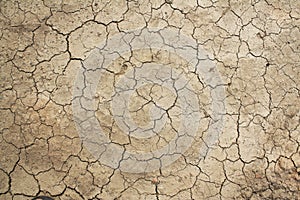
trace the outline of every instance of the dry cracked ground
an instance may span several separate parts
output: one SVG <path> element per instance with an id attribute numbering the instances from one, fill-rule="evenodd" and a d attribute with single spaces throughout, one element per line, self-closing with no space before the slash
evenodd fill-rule
<path id="1" fill-rule="evenodd" d="M 47 196 L 57 200 L 78 199 L 186 200 L 215 199 L 300 199 L 300 128 L 299 124 L 300 46 L 300 0 L 294 0 L 84 0 L 18 0 L 0 0 L 1 90 L 0 95 L 0 200 L 12 199 L 17 200 L 32 199 L 37 196 Z"/>

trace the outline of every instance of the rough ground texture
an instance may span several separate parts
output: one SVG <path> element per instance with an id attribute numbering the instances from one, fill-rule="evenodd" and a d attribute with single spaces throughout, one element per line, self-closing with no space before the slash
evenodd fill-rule
<path id="1" fill-rule="evenodd" d="M 300 57 L 300 0 L 292 0 L 135 0 L 35 0 L 0 0 L 0 71 L 0 199 L 25 200 L 40 195 L 60 199 L 133 199 L 161 200 L 172 199 L 298 199 L 300 195 L 300 138 L 299 113 Z M 116 159 L 113 151 L 108 154 L 109 149 L 95 142 L 103 151 L 98 155 L 85 143 L 78 126 L 84 126 L 84 122 L 80 123 L 74 118 L 74 104 L 80 100 L 80 107 L 89 107 L 81 101 L 86 95 L 86 87 L 78 91 L 74 86 L 78 81 L 78 73 L 87 77 L 97 71 L 97 66 L 93 69 L 86 69 L 85 64 L 94 49 L 114 36 L 132 30 L 140 30 L 154 28 L 159 30 L 170 29 L 195 41 L 205 51 L 217 70 L 223 82 L 214 88 L 206 84 L 204 75 L 199 74 L 181 56 L 157 49 L 132 49 L 101 68 L 101 81 L 96 88 L 93 107 L 87 110 L 94 114 L 103 135 L 108 139 L 107 145 L 112 144 L 123 153 Z M 169 88 L 162 83 L 178 80 L 171 75 L 164 80 L 157 71 L 159 81 L 148 82 L 135 89 L 128 98 L 124 98 L 127 115 L 118 112 L 118 105 L 113 103 L 114 98 L 126 90 L 119 84 L 125 76 L 130 84 L 138 84 L 143 80 L 131 73 L 144 65 L 157 63 L 172 68 L 191 85 Z M 182 152 L 169 153 L 166 149 L 164 157 L 147 156 L 147 162 L 156 170 L 134 173 L 122 169 L 127 160 L 125 152 L 146 153 L 161 149 L 176 137 L 185 138 L 192 143 Z M 199 125 L 192 136 L 187 132 L 179 134 L 182 111 L 178 99 L 183 87 L 198 99 L 198 104 L 193 112 L 198 113 Z M 209 126 L 215 124 L 211 107 L 214 96 L 211 92 L 217 87 L 222 87 L 225 93 L 223 101 L 226 110 L 222 113 L 223 127 L 213 144 L 207 144 Z M 150 137 L 141 137 L 132 129 L 133 123 L 135 127 L 148 127 Z M 168 156 L 177 156 L 171 163 L 164 165 L 163 160 Z M 209 149 L 204 153 L 199 151 L 204 145 Z M 131 124 L 119 124 L 131 118 Z M 153 118 L 153 113 L 158 113 L 160 117 Z M 180 146 L 178 141 L 185 142 L 178 139 L 174 144 Z M 82 83 L 90 81 L 83 78 Z M 111 164 L 110 156 L 115 161 Z M 163 125 L 157 128 L 160 121 Z M 133 39 L 140 36 L 134 34 Z"/>

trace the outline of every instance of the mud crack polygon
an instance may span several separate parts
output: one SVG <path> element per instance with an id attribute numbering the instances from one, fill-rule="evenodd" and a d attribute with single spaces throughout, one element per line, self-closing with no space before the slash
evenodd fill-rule
<path id="1" fill-rule="evenodd" d="M 205 156 L 211 145 L 215 143 L 223 127 L 223 116 L 225 112 L 225 95 L 222 81 L 214 64 L 196 41 L 176 31 L 169 29 L 156 30 L 142 29 L 114 35 L 105 42 L 94 49 L 87 59 L 83 61 L 74 84 L 73 99 L 73 113 L 76 126 L 84 145 L 102 164 L 125 172 L 136 173 L 149 172 L 160 169 L 173 163 L 192 145 L 196 137 L 200 137 L 199 128 L 201 121 L 205 116 L 211 118 L 207 131 L 206 137 L 202 136 L 203 145 L 199 146 L 199 157 Z M 200 93 L 205 89 L 209 91 L 209 109 L 204 108 Z M 116 135 L 121 135 L 118 140 L 114 139 Z"/>

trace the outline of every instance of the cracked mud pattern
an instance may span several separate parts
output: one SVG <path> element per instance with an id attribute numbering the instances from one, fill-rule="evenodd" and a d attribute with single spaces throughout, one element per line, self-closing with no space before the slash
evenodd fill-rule
<path id="1" fill-rule="evenodd" d="M 37 196 L 47 196 L 60 200 L 77 199 L 187 200 L 214 199 L 300 199 L 300 128 L 299 124 L 300 108 L 299 94 L 300 72 L 300 0 L 294 0 L 77 0 L 0 0 L 0 61 L 1 65 L 0 96 L 0 200 L 13 199 L 17 200 L 32 199 Z M 195 47 L 180 41 L 182 35 L 195 43 Z M 185 56 L 191 56 L 192 60 L 187 60 Z"/>

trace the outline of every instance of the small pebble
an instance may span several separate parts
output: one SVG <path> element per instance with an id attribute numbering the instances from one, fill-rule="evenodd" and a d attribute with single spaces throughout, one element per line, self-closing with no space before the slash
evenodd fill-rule
<path id="1" fill-rule="evenodd" d="M 158 178 L 153 178 L 151 182 L 152 184 L 157 185 L 158 185 L 160 181 L 159 180 Z"/>

